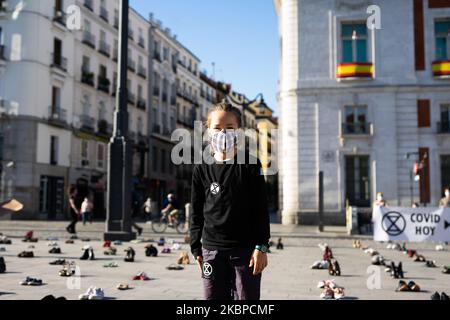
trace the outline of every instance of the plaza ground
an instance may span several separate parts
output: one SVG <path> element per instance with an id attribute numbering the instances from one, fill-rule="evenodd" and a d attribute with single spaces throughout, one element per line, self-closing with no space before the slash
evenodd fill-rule
<path id="1" fill-rule="evenodd" d="M 189 300 L 202 299 L 201 275 L 197 265 L 191 262 L 183 271 L 171 271 L 164 269 L 170 264 L 175 262 L 181 251 L 189 251 L 189 246 L 183 243 L 182 250 L 160 255 L 155 258 L 146 257 L 144 248 L 147 243 L 125 243 L 121 246 L 117 246 L 118 256 L 103 256 L 102 239 L 104 228 L 103 222 L 85 226 L 78 225 L 79 238 L 91 238 L 89 242 L 75 240 L 75 244 L 64 244 L 68 236 L 64 231 L 65 222 L 0 221 L 0 232 L 12 239 L 12 245 L 0 245 L 7 250 L 0 253 L 6 260 L 7 272 L 0 275 L 0 300 L 39 299 L 49 294 L 75 299 L 91 285 L 104 288 L 107 299 L 150 299 Z M 285 226 L 273 224 L 271 229 L 274 241 L 281 235 L 286 248 L 281 251 L 273 249 L 269 257 L 269 266 L 263 274 L 262 299 L 288 300 L 295 299 L 319 300 L 320 290 L 316 287 L 319 280 L 330 279 L 326 270 L 310 270 L 310 265 L 315 261 L 321 259 L 322 253 L 317 244 L 323 242 L 329 243 L 342 268 L 342 277 L 335 277 L 337 283 L 344 287 L 348 299 L 428 300 L 434 291 L 450 293 L 450 275 L 442 274 L 440 268 L 426 268 L 423 263 L 414 262 L 400 251 L 386 250 L 386 244 L 375 243 L 367 236 L 350 237 L 346 235 L 345 228 L 340 227 L 326 228 L 324 233 L 318 233 L 315 227 Z M 352 248 L 352 238 L 360 238 L 364 244 L 377 249 L 385 258 L 403 262 L 407 280 L 414 280 L 424 291 L 417 293 L 398 293 L 394 291 L 399 281 L 390 278 L 381 268 L 381 289 L 369 290 L 367 286 L 368 268 L 371 264 L 371 257 L 359 249 Z M 435 260 L 438 265 L 450 265 L 450 251 L 437 252 L 433 243 L 408 244 L 411 249 L 416 249 L 428 259 Z M 63 278 L 58 275 L 61 266 L 50 266 L 49 262 L 61 258 L 75 261 L 80 268 L 81 277 Z M 80 261 L 81 249 L 85 244 L 93 245 L 97 260 L 93 261 Z M 46 238 L 51 236 L 58 237 L 62 255 L 49 254 Z M 18 285 L 27 276 L 41 278 L 46 284 L 37 288 Z M 123 262 L 124 250 L 131 245 L 136 251 L 136 261 L 132 263 Z M 27 230 L 34 230 L 35 236 L 39 238 L 39 243 L 23 243 L 21 239 Z M 34 245 L 35 258 L 27 259 L 17 257 L 18 253 L 28 249 L 29 245 Z M 160 235 L 152 233 L 149 225 L 141 224 L 146 229 L 140 239 L 159 239 Z M 146 272 L 153 281 L 131 281 L 132 276 L 140 271 Z M 162 235 L 169 241 L 173 240 L 182 242 L 184 237 L 173 232 Z M 133 289 L 126 291 L 120 291 L 115 288 L 120 283 L 128 283 Z M 119 264 L 119 268 L 104 268 L 103 265 L 114 260 Z"/>

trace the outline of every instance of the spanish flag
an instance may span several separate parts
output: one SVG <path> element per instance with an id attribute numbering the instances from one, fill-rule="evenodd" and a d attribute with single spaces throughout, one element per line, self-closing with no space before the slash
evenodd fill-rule
<path id="1" fill-rule="evenodd" d="M 337 78 L 364 77 L 369 77 L 369 78 L 373 77 L 373 64 L 371 63 L 341 63 L 337 65 Z"/>

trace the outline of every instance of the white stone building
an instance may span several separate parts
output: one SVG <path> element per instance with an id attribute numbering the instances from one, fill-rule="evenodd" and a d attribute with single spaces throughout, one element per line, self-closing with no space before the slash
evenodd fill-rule
<path id="1" fill-rule="evenodd" d="M 25 209 L 20 218 L 62 219 L 66 213 L 66 188 L 71 184 L 77 184 L 82 195 L 89 191 L 93 193 L 97 218 L 104 215 L 104 198 L 106 174 L 107 144 L 112 131 L 115 100 L 115 81 L 117 65 L 118 1 L 94 0 L 1 0 L 0 4 L 1 64 L 0 84 L 1 110 L 0 127 L 2 146 L 2 198 L 15 197 L 24 203 Z M 129 70 L 129 105 L 131 138 L 135 141 L 134 174 L 138 179 L 147 175 L 146 160 L 148 150 L 146 102 L 148 98 L 147 78 L 148 74 L 148 21 L 130 9 Z M 81 15 L 81 30 L 69 30 L 66 23 L 67 9 L 72 5 L 78 5 Z"/>
<path id="2" fill-rule="evenodd" d="M 450 7 L 449 1 L 425 0 L 319 0 L 273 0 L 279 20 L 280 48 L 280 84 L 279 93 L 281 141 L 280 152 L 280 210 L 283 224 L 316 223 L 318 215 L 318 171 L 324 172 L 324 199 L 325 223 L 344 224 L 346 204 L 361 207 L 370 207 L 377 192 L 383 192 L 390 205 L 410 206 L 413 201 L 429 206 L 436 206 L 445 186 L 450 184 Z M 366 22 L 373 13 L 366 11 L 372 4 L 380 8 L 381 29 L 369 29 Z M 419 183 L 413 179 L 412 169 L 416 161 L 420 162 Z"/>

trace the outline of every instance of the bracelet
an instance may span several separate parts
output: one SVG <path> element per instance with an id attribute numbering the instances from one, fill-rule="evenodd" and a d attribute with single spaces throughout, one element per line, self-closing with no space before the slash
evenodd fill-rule
<path id="1" fill-rule="evenodd" d="M 268 246 L 266 245 L 257 245 L 256 244 L 255 249 L 263 253 L 267 253 L 268 251 Z"/>

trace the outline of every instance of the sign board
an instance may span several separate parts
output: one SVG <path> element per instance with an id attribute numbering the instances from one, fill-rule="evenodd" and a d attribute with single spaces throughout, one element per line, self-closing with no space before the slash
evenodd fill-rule
<path id="1" fill-rule="evenodd" d="M 429 208 L 425 207 L 421 208 L 385 207 L 375 206 L 373 210 L 374 238 L 375 241 L 396 241 L 419 242 L 446 242 L 450 241 L 450 208 Z"/>

